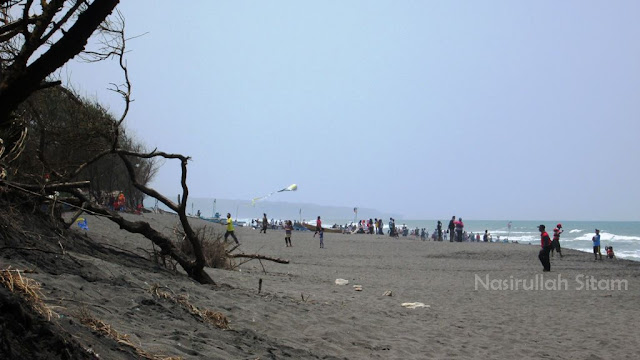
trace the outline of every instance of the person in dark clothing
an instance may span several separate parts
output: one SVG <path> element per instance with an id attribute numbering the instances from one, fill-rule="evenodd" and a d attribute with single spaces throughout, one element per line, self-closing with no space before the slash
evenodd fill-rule
<path id="1" fill-rule="evenodd" d="M 260 232 L 260 233 L 264 232 L 266 235 L 266 231 L 268 227 L 268 220 L 266 214 L 267 213 L 263 213 L 262 226 Z"/>
<path id="2" fill-rule="evenodd" d="M 437 224 L 437 241 L 442 241 L 442 225 L 441 221 L 438 221 Z"/>
<path id="3" fill-rule="evenodd" d="M 539 225 L 538 228 L 541 234 L 541 249 L 539 253 L 539 259 L 543 266 L 543 272 L 550 272 L 550 260 L 549 256 L 551 249 L 552 245 L 551 240 L 548 234 L 545 230 L 545 225 Z"/>
<path id="4" fill-rule="evenodd" d="M 450 242 L 454 242 L 455 234 L 455 214 L 450 221 L 448 225 L 448 231 L 450 239 L 449 238 Z"/>

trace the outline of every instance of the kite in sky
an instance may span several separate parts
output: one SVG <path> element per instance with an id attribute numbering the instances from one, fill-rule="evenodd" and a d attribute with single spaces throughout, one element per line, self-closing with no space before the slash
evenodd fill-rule
<path id="1" fill-rule="evenodd" d="M 257 197 L 252 199 L 252 204 L 250 205 L 254 206 L 257 201 L 263 200 L 269 197 L 275 193 L 277 193 L 287 191 L 297 191 L 298 186 L 296 184 L 292 184 L 280 190 L 271 192 L 270 194 L 261 197 Z"/>

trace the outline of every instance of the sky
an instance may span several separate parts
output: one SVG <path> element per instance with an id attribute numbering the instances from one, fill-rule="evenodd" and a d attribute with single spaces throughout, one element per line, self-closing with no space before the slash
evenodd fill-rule
<path id="1" fill-rule="evenodd" d="M 448 218 L 454 214 L 470 220 L 640 220 L 639 162 L 640 139 L 640 1 L 263 1 L 193 1 L 181 6 L 174 1 L 124 0 L 118 7 L 125 17 L 128 36 L 145 35 L 128 41 L 127 64 L 133 86 L 133 104 L 125 123 L 128 131 L 149 148 L 191 156 L 187 181 L 191 197 L 249 200 L 296 183 L 299 191 L 274 194 L 272 200 L 367 208 L 404 215 L 406 219 Z M 116 62 L 85 64 L 73 60 L 60 74 L 84 96 L 100 101 L 119 117 L 123 102 L 106 88 L 123 80 Z M 171 199 L 181 192 L 179 162 L 166 161 L 151 185 Z"/>

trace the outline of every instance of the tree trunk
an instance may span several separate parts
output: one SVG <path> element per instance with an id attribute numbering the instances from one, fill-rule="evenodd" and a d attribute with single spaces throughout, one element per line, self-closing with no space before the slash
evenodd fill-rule
<path id="1" fill-rule="evenodd" d="M 215 284 L 214 280 L 204 271 L 204 267 L 194 261 L 190 261 L 187 256 L 174 246 L 170 239 L 166 237 L 161 233 L 152 228 L 149 223 L 141 221 L 130 221 L 125 219 L 117 213 L 100 207 L 97 207 L 90 203 L 86 208 L 90 211 L 102 215 L 106 215 L 111 220 L 116 223 L 123 229 L 133 233 L 137 233 L 141 234 L 152 241 L 156 245 L 160 247 L 161 251 L 175 259 L 190 277 L 202 284 Z"/>

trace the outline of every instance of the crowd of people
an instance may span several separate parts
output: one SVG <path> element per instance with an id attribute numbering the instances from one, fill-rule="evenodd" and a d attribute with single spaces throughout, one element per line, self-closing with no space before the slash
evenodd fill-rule
<path id="1" fill-rule="evenodd" d="M 101 196 L 97 201 L 107 208 L 113 211 L 124 212 L 130 212 L 138 214 L 142 212 L 143 206 L 141 202 L 134 206 L 128 206 L 127 198 L 123 192 L 116 192 L 106 196 Z"/>
<path id="2" fill-rule="evenodd" d="M 424 240 L 457 242 L 510 242 L 506 239 L 500 240 L 500 236 L 494 241 L 492 236 L 486 229 L 483 234 L 464 231 L 464 223 L 461 217 L 452 216 L 445 231 L 441 221 L 437 221 L 435 229 L 431 235 L 426 228 L 409 229 L 406 225 L 396 226 L 395 219 L 391 217 L 388 223 L 387 235 L 393 238 L 412 236 Z M 553 239 L 547 234 L 545 225 L 538 226 L 541 238 L 541 249 L 538 256 L 545 272 L 550 271 L 550 258 L 557 253 L 559 257 L 563 257 L 560 241 L 560 237 L 563 232 L 562 224 L 558 223 L 553 231 Z M 307 230 L 299 223 L 291 220 L 269 221 L 265 212 L 262 219 L 251 220 L 253 228 L 261 227 L 260 233 L 265 233 L 268 228 L 285 230 L 285 243 L 287 247 L 291 246 L 291 237 L 293 229 Z M 341 226 L 335 224 L 331 227 L 341 229 L 343 233 L 353 233 L 385 235 L 382 219 L 374 219 L 362 220 Z M 600 229 L 595 229 L 595 235 L 592 239 L 595 261 L 603 259 L 600 247 Z M 317 216 L 314 237 L 319 234 L 320 248 L 324 248 L 324 230 L 321 217 Z M 233 222 L 230 218 L 230 214 L 227 214 L 227 231 L 224 237 L 232 236 L 235 241 L 239 244 L 233 230 Z M 613 247 L 609 246 L 605 248 L 607 258 L 615 258 Z M 114 207 L 120 202 L 114 201 Z"/>
<path id="3" fill-rule="evenodd" d="M 563 233 L 562 224 L 558 223 L 553 231 L 554 235 L 552 240 L 546 230 L 546 226 L 542 224 L 537 227 L 540 232 L 541 242 L 541 248 L 539 252 L 538 257 L 543 267 L 543 271 L 547 272 L 551 271 L 550 257 L 552 257 L 554 252 L 557 252 L 562 259 L 562 256 L 560 244 L 560 235 Z M 595 229 L 595 234 L 592 238 L 593 247 L 594 261 L 602 260 L 603 259 L 600 246 L 600 240 L 601 238 L 599 229 Z M 607 258 L 612 259 L 616 257 L 612 246 L 607 246 L 605 249 Z"/>

